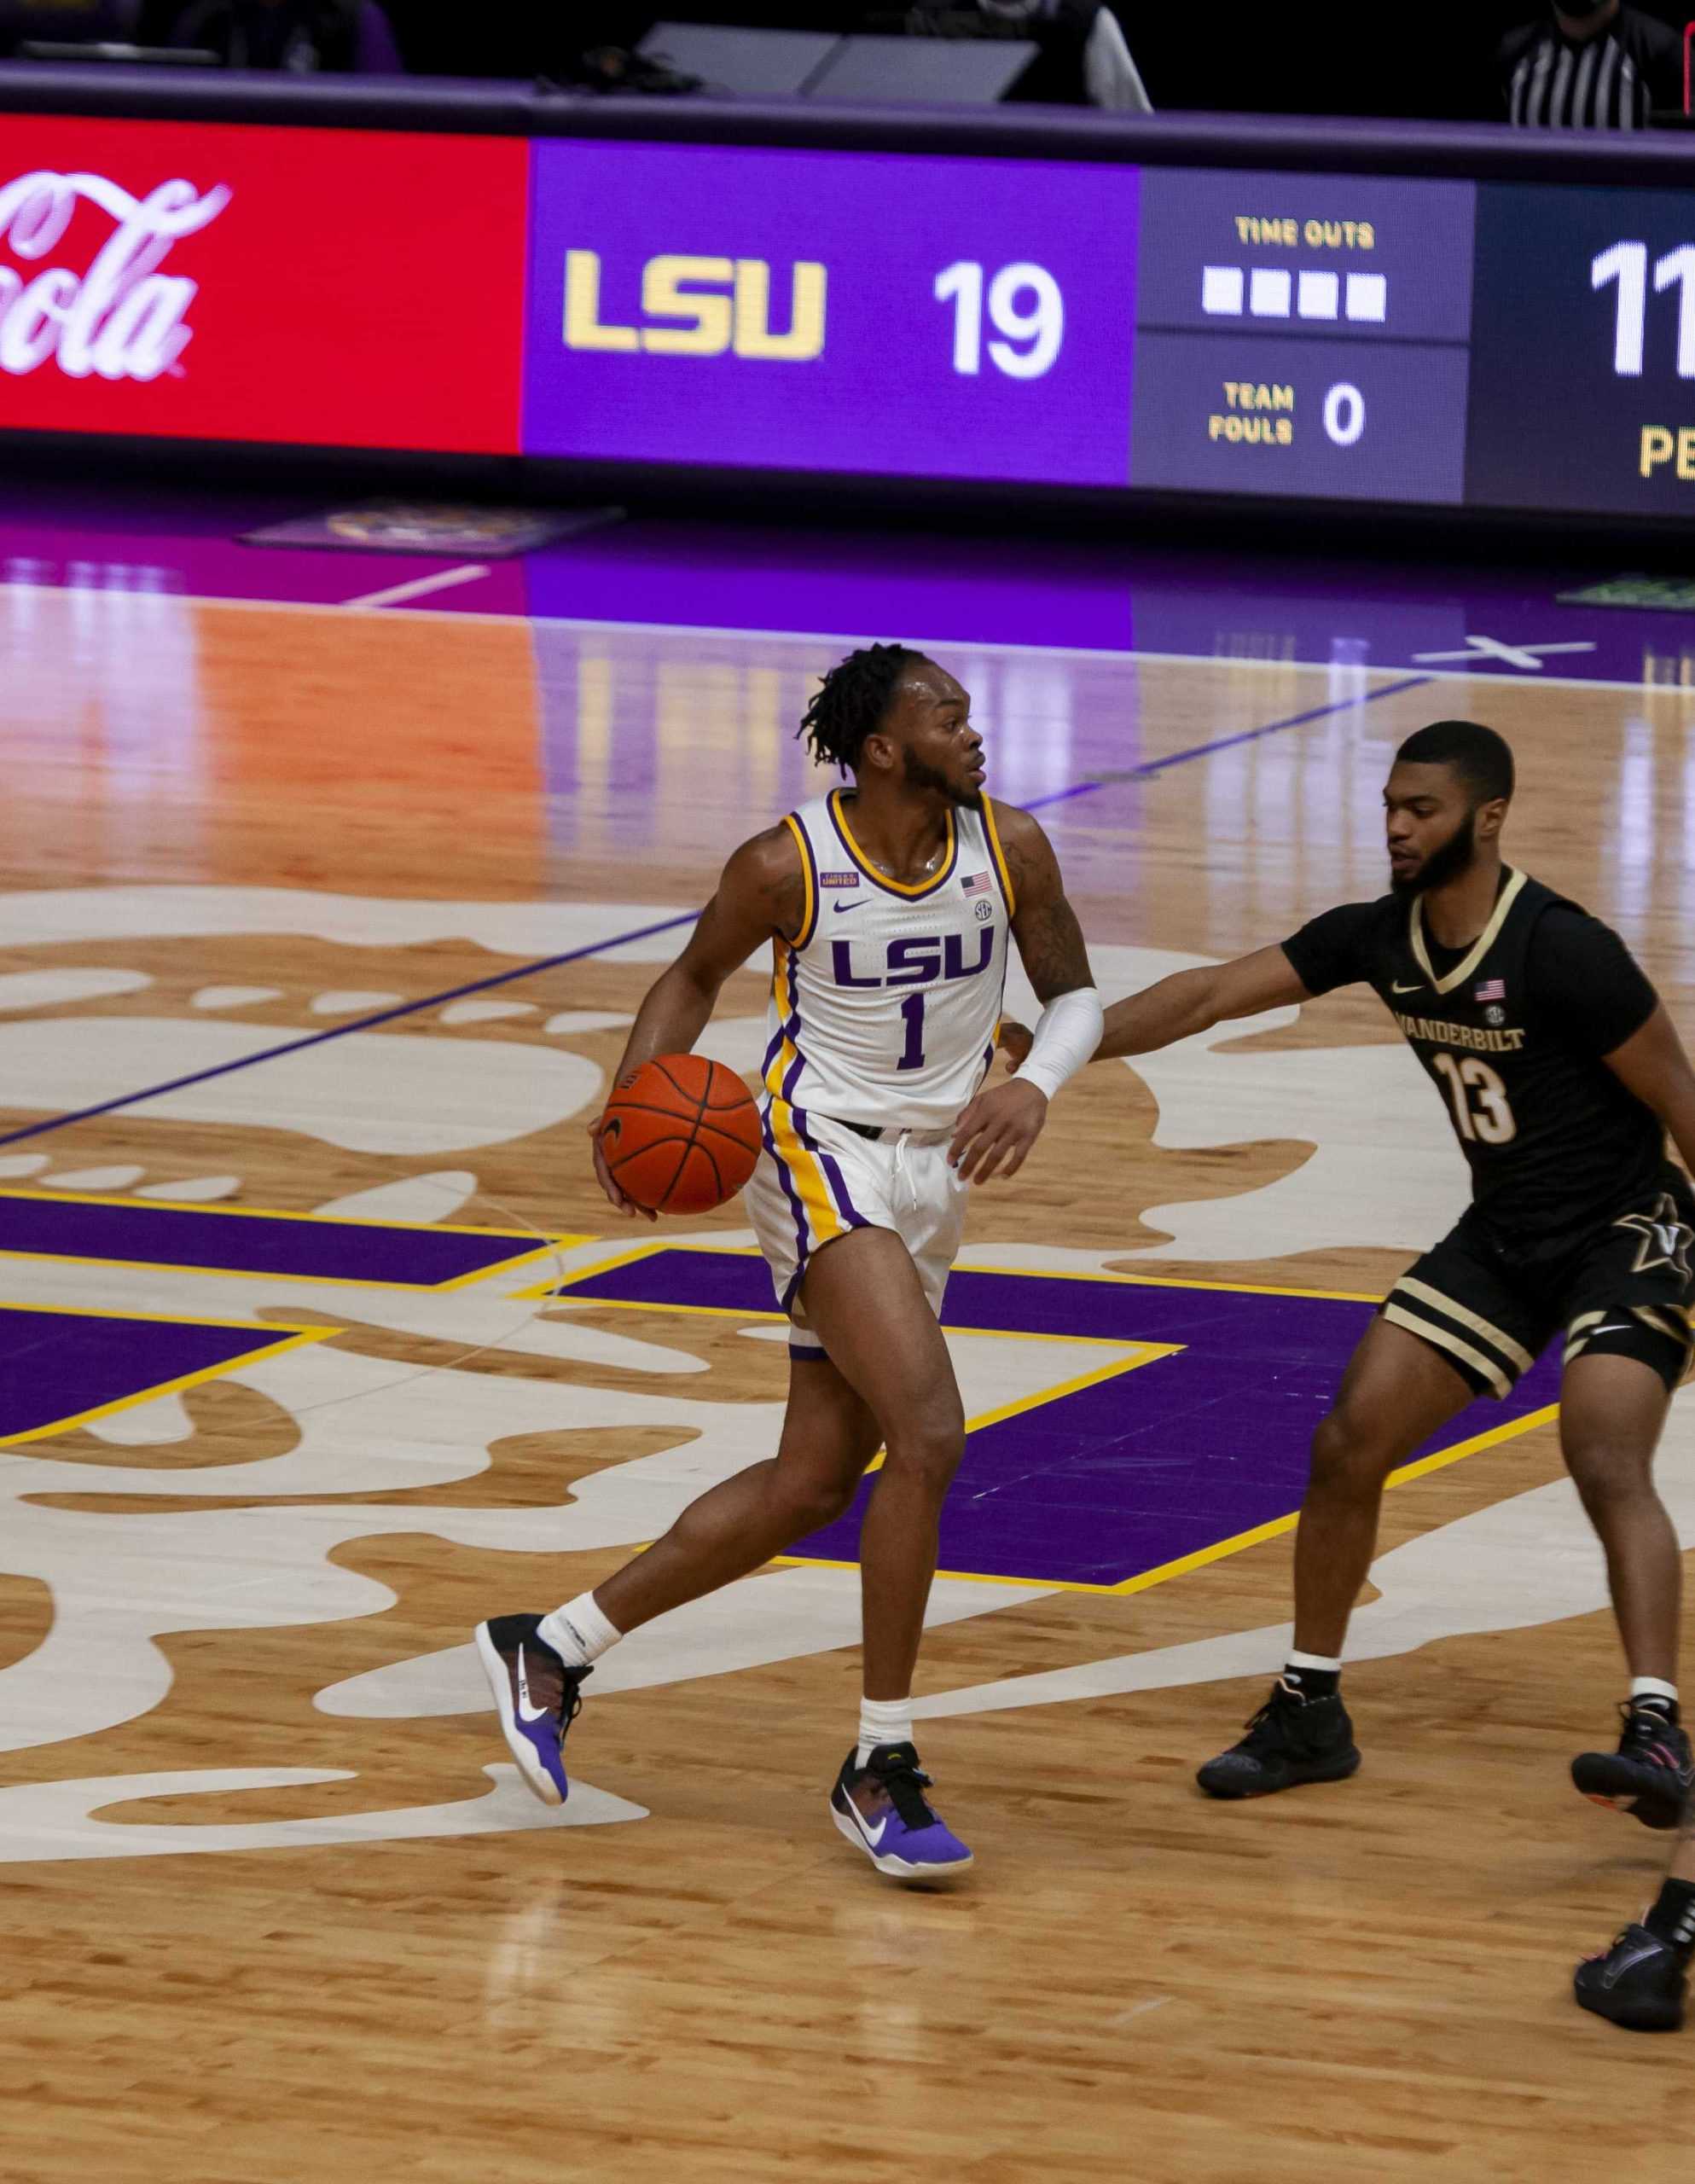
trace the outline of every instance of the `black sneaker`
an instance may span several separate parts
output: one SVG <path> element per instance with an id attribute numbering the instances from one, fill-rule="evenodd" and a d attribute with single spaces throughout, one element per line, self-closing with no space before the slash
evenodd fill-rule
<path id="1" fill-rule="evenodd" d="M 1646 1827 L 1664 1831 L 1675 1826 L 1695 1779 L 1688 1734 L 1680 1726 L 1671 1724 L 1658 1707 L 1633 1706 L 1627 1701 L 1619 1705 L 1624 1728 L 1617 1751 L 1581 1753 L 1571 1763 L 1571 1777 L 1578 1791 L 1595 1802 L 1630 1812 Z"/>
<path id="2" fill-rule="evenodd" d="M 1683 2023 L 1686 1970 L 1676 1949 L 1640 1924 L 1630 1925 L 1620 1934 L 1608 1951 L 1588 1959 L 1577 1966 L 1573 1987 L 1578 2005 L 1627 2029 L 1646 2031 L 1679 2030 Z"/>
<path id="3" fill-rule="evenodd" d="M 581 1706 L 580 1685 L 593 1670 L 569 1665 L 537 1635 L 540 1616 L 524 1614 L 494 1618 L 477 1627 L 474 1642 L 496 1701 L 503 1734 L 527 1787 L 544 1804 L 555 1807 L 566 1802 L 569 1787 L 562 1757 L 564 1738 Z"/>
<path id="4" fill-rule="evenodd" d="M 1199 1786 L 1213 1798 L 1234 1799 L 1268 1794 L 1302 1784 L 1342 1780 L 1352 1775 L 1361 1764 L 1361 1755 L 1354 1742 L 1351 1722 L 1338 1694 L 1304 1699 L 1280 1678 L 1269 1699 L 1250 1720 L 1245 1738 L 1198 1770 Z"/>

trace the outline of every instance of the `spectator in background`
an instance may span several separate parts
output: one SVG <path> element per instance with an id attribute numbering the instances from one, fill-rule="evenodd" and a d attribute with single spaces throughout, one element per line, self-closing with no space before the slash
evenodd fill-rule
<path id="1" fill-rule="evenodd" d="M 162 43 L 170 47 L 215 53 L 224 67 L 298 74 L 323 73 L 399 73 L 403 66 L 385 16 L 374 0 L 190 0 L 171 19 Z"/>
<path id="2" fill-rule="evenodd" d="M 1510 121 L 1515 125 L 1632 130 L 1647 126 L 1651 111 L 1681 106 L 1681 53 L 1678 35 L 1664 23 L 1619 0 L 1584 7 L 1580 0 L 1556 1 L 1547 19 L 1510 32 L 1501 48 L 1501 73 Z"/>

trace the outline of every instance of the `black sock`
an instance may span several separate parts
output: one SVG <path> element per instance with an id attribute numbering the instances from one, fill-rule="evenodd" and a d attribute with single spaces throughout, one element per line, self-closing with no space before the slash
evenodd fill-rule
<path id="1" fill-rule="evenodd" d="M 1629 1703 L 1632 1711 L 1651 1711 L 1663 1717 L 1669 1726 L 1679 1726 L 1680 1720 L 1679 1701 L 1657 1694 L 1649 1694 L 1632 1698 Z"/>
<path id="2" fill-rule="evenodd" d="M 1643 1922 L 1650 1932 L 1675 1947 L 1686 1963 L 1695 1950 L 1695 1882 L 1669 1879 L 1664 1881 L 1657 1901 L 1646 1915 Z"/>
<path id="3" fill-rule="evenodd" d="M 1340 1670 L 1328 1670 L 1285 1664 L 1281 1679 L 1306 1701 L 1335 1696 L 1339 1687 Z"/>

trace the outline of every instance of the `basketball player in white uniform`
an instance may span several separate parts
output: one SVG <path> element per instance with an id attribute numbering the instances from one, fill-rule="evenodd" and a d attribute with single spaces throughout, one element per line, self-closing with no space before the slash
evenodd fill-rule
<path id="1" fill-rule="evenodd" d="M 1017 1172 L 1043 1126 L 1052 1095 L 1094 1054 L 1102 1023 L 1084 944 L 1049 844 L 1034 819 L 983 796 L 982 745 L 964 689 L 940 666 L 910 649 L 879 644 L 852 653 L 827 676 L 802 724 L 815 756 L 853 778 L 737 849 L 682 953 L 654 984 L 636 1019 L 618 1073 L 694 1045 L 726 979 L 766 944 L 775 956 L 762 1104 L 764 1149 L 744 1199 L 792 1326 L 789 1399 L 778 1451 L 703 1495 L 660 1540 L 601 1584 L 549 1615 L 502 1615 L 479 1626 L 476 1638 L 508 1744 L 531 1788 L 552 1804 L 567 1794 L 560 1747 L 595 1659 L 638 1624 L 742 1577 L 845 1513 L 879 1447 L 887 1449 L 862 1526 L 864 1688 L 859 1730 L 830 1798 L 834 1824 L 884 1872 L 903 1879 L 949 1878 L 969 1867 L 972 1855 L 930 1805 L 913 1740 L 910 1688 L 937 1554 L 941 1505 L 964 1450 L 963 1406 L 937 1316 L 961 1234 L 968 1183 Z M 1044 1008 L 1031 1055 L 1015 1079 L 983 1089 L 993 1054 L 1010 938 Z M 614 1206 L 632 1212 L 598 1155 L 598 1178 Z"/>

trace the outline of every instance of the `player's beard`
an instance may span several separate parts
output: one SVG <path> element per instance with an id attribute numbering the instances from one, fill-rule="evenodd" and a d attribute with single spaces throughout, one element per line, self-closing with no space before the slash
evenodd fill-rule
<path id="1" fill-rule="evenodd" d="M 1404 901 L 1458 879 L 1470 868 L 1476 857 L 1475 811 L 1469 811 L 1447 841 L 1431 852 L 1413 874 L 1402 878 L 1390 872 L 1391 893 Z"/>
<path id="2" fill-rule="evenodd" d="M 916 758 L 909 746 L 903 749 L 903 775 L 906 785 L 912 788 L 936 793 L 947 798 L 953 804 L 977 811 L 982 810 L 982 793 L 976 787 L 955 786 L 945 774 Z"/>

